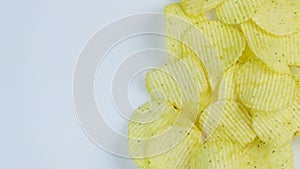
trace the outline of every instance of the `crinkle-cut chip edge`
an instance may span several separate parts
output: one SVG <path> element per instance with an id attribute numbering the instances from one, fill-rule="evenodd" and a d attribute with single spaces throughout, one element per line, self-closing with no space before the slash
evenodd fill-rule
<path id="1" fill-rule="evenodd" d="M 246 109 L 240 104 L 235 101 L 231 100 L 223 100 L 215 102 L 206 109 L 202 114 L 200 118 L 199 124 L 201 125 L 202 135 L 200 142 L 210 142 L 223 141 L 230 142 L 235 144 L 239 144 L 240 146 L 244 146 L 253 141 L 256 136 L 252 129 L 251 122 L 251 117 Z M 241 123 L 235 123 L 239 121 Z"/>
<path id="2" fill-rule="evenodd" d="M 265 143 L 257 138 L 255 140 L 244 149 L 244 157 L 245 169 L 262 168 L 276 168 L 279 166 L 283 169 L 293 169 L 294 167 L 294 157 L 293 150 L 290 143 L 280 147 L 274 146 L 275 145 Z"/>
<path id="3" fill-rule="evenodd" d="M 216 12 L 220 20 L 228 24 L 239 24 L 247 21 L 252 18 L 257 10 L 258 7 L 262 5 L 265 0 L 239 0 L 241 1 L 233 0 L 227 0 L 216 8 Z"/>
<path id="4" fill-rule="evenodd" d="M 190 16 L 195 17 L 200 15 L 210 10 L 211 10 L 221 4 L 225 2 L 227 0 L 180 0 L 180 3 L 184 9 Z"/>
<path id="5" fill-rule="evenodd" d="M 183 165 L 185 164 L 180 162 L 184 158 L 185 163 L 190 160 L 191 151 L 199 146 L 198 140 L 201 134 L 197 127 L 195 127 L 193 123 L 188 119 L 184 117 L 179 118 L 175 119 L 180 121 L 178 122 L 180 123 L 174 122 L 174 118 L 171 114 L 181 114 L 178 110 L 174 108 L 172 104 L 166 102 L 165 104 L 168 109 L 165 115 L 160 118 L 156 120 L 161 120 L 165 123 L 164 127 L 159 129 L 160 131 L 150 126 L 154 124 L 157 125 L 161 125 L 161 123 L 155 124 L 155 122 L 148 124 L 142 124 L 138 122 L 132 121 L 129 124 L 128 131 L 129 137 L 128 142 L 129 140 L 129 150 L 132 157 L 134 161 L 139 167 L 144 168 L 148 167 L 149 165 L 160 166 L 162 160 L 164 159 L 168 162 L 169 156 L 175 156 L 171 153 L 177 153 L 179 154 L 178 158 L 182 159 L 180 160 L 175 160 L 179 163 L 175 163 L 174 165 Z M 174 128 L 174 127 L 179 129 L 174 132 L 181 131 L 185 126 L 187 127 L 191 126 L 190 130 L 185 133 L 179 134 L 179 136 L 185 134 L 182 141 L 177 145 L 169 151 L 158 156 L 143 158 L 133 158 L 132 151 L 143 151 L 150 148 L 141 149 L 137 147 L 139 146 L 133 144 L 142 144 L 142 139 L 143 138 L 150 138 L 156 136 L 152 134 L 145 131 L 143 132 L 138 130 L 154 130 L 151 131 L 159 134 L 163 132 L 163 130 L 169 130 L 168 127 Z M 152 102 L 148 102 L 136 110 L 132 117 L 132 118 L 139 117 L 138 113 L 139 114 L 146 116 L 150 115 L 152 117 L 151 113 L 148 111 L 152 108 Z M 162 142 L 157 148 L 159 148 L 167 141 L 164 139 L 159 141 Z M 163 106 L 161 102 L 155 102 L 154 104 L 158 106 Z M 165 162 L 164 164 L 170 167 L 174 164 Z M 183 153 L 185 149 L 188 152 Z M 168 134 L 166 138 L 170 138 Z M 161 118 L 165 118 L 165 120 L 161 119 Z M 175 138 L 176 136 L 175 132 L 174 134 Z M 147 146 L 149 144 L 141 146 Z"/>
<path id="6" fill-rule="evenodd" d="M 254 22 L 267 32 L 276 36 L 285 36 L 300 32 L 300 2 L 297 0 L 292 0 L 288 1 L 284 0 L 267 0 L 257 11 L 257 12 L 252 19 Z M 295 20 L 291 18 L 299 18 Z M 277 4 L 276 7 L 272 5 Z M 286 6 L 283 9 L 282 6 Z M 290 3 L 292 4 L 288 5 L 286 5 Z M 282 8 L 281 10 L 279 9 Z"/>
<path id="7" fill-rule="evenodd" d="M 264 62 L 259 59 L 252 59 L 246 63 L 239 68 L 235 77 L 235 81 L 237 88 L 237 93 L 241 102 L 249 108 L 257 110 L 269 111 L 273 111 L 280 110 L 293 103 L 296 97 L 295 92 L 295 84 L 293 79 L 290 74 L 281 74 L 274 72 L 266 66 Z M 281 100 L 273 99 L 274 93 L 279 96 L 276 98 L 281 98 Z M 270 84 L 273 88 L 266 88 L 266 84 Z M 274 84 L 274 78 L 276 78 L 276 82 L 279 82 Z M 282 81 L 286 83 L 278 83 Z M 273 98 L 271 102 L 269 98 Z M 279 91 L 281 91 L 286 91 L 283 93 Z M 259 73 L 254 74 L 256 72 L 261 72 Z M 271 74 L 273 76 L 267 76 Z M 281 95 L 284 94 L 284 97 Z M 270 93 L 272 90 L 272 94 Z"/>
<path id="8" fill-rule="evenodd" d="M 268 67 L 274 71 L 280 73 L 289 73 L 290 71 L 287 63 L 285 58 L 283 57 L 288 54 L 279 54 L 278 51 L 273 52 L 275 48 L 271 45 L 277 45 L 275 40 L 270 38 L 277 38 L 268 33 L 263 30 L 251 20 L 248 20 L 248 21 L 241 24 L 241 28 L 247 41 L 249 46 L 255 55 L 264 62 L 265 62 Z M 280 50 L 282 49 L 277 49 Z"/>
<path id="9" fill-rule="evenodd" d="M 195 24 L 199 22 L 206 21 L 207 19 L 208 18 L 204 15 L 200 15 L 196 17 L 192 17 L 188 16 L 182 7 L 179 3 L 173 3 L 166 6 L 165 5 L 164 12 L 164 19 L 165 23 L 164 24 L 166 35 L 166 46 L 169 53 L 168 56 L 168 60 L 172 62 L 182 58 L 186 57 L 182 50 L 182 45 L 185 45 L 181 43 L 182 37 L 182 36 L 187 29 Z"/>
<path id="10" fill-rule="evenodd" d="M 237 145 L 231 143 L 219 141 L 217 142 L 205 143 L 198 148 L 194 153 L 193 156 L 190 161 L 190 169 L 197 169 L 201 168 L 210 169 L 223 169 L 225 164 L 226 168 L 244 168 L 245 165 L 242 160 L 242 156 L 243 152 L 241 147 Z"/>
<path id="11" fill-rule="evenodd" d="M 295 133 L 300 130 L 300 112 L 300 107 L 299 103 L 295 102 L 294 104 L 285 109 L 281 111 L 273 112 L 265 112 L 252 110 L 253 114 L 252 125 L 254 130 L 259 138 L 263 141 L 267 143 L 273 144 L 277 146 L 281 146 L 286 144 L 292 141 L 293 138 Z"/>

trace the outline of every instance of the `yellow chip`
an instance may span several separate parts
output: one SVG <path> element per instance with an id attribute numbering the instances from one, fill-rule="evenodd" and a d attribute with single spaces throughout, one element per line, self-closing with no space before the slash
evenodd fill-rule
<path id="1" fill-rule="evenodd" d="M 291 142 L 293 138 L 295 133 L 300 130 L 300 104 L 298 100 L 295 103 L 281 111 L 269 112 L 256 111 L 252 111 L 253 115 L 253 128 L 260 139 L 264 142 L 273 144 L 277 146 L 281 146 L 287 144 Z"/>
<path id="2" fill-rule="evenodd" d="M 236 93 L 235 89 L 234 76 L 238 67 L 237 65 L 234 65 L 224 72 L 224 74 L 216 89 L 215 90 L 214 96 L 216 96 L 212 99 L 219 100 L 237 100 Z"/>
<path id="3" fill-rule="evenodd" d="M 184 36 L 183 42 L 187 43 L 187 47 L 191 49 L 201 60 L 208 73 L 209 81 L 211 85 L 212 89 L 214 89 L 218 83 L 222 76 L 224 71 L 233 65 L 238 60 L 242 53 L 245 47 L 245 41 L 240 31 L 233 27 L 229 26 L 217 21 L 208 21 L 200 23 L 196 26 L 189 29 Z"/>
<path id="4" fill-rule="evenodd" d="M 293 169 L 294 167 L 294 156 L 292 148 L 290 144 L 287 144 L 283 146 L 278 147 L 271 144 L 268 144 L 263 142 L 258 139 L 255 139 L 255 141 L 247 146 L 244 151 L 245 157 L 244 161 L 246 165 L 245 169 L 255 169 L 253 168 L 262 169 Z"/>
<path id="5" fill-rule="evenodd" d="M 228 1 L 226 0 L 201 0 L 204 1 L 202 9 L 202 12 L 206 12 L 216 7 L 224 2 Z"/>
<path id="6" fill-rule="evenodd" d="M 241 147 L 231 143 L 223 142 L 217 142 L 213 143 L 206 143 L 200 146 L 194 153 L 192 158 L 191 159 L 190 164 L 190 168 L 188 169 L 241 169 L 245 168 L 245 164 L 243 162 L 243 154 L 241 148 Z"/>
<path id="7" fill-rule="evenodd" d="M 225 1 L 227 0 L 180 0 L 180 3 L 187 13 L 191 15 L 192 16 L 197 16 L 214 8 Z"/>
<path id="8" fill-rule="evenodd" d="M 200 131 L 195 127 L 191 121 L 181 115 L 179 111 L 173 107 L 170 103 L 158 102 L 149 102 L 137 110 L 133 115 L 128 128 L 128 132 L 129 140 L 128 138 L 129 151 L 133 159 L 138 166 L 143 169 L 154 168 L 177 169 L 187 168 L 189 164 L 188 163 L 192 154 L 192 150 L 198 148 L 199 144 Z M 155 114 L 159 114 L 158 118 Z"/>
<path id="9" fill-rule="evenodd" d="M 260 7 L 257 12 L 253 19 L 258 25 L 268 32 L 269 32 L 275 35 L 289 35 L 298 32 L 300 32 L 300 1 L 298 0 L 267 0 L 265 4 Z"/>
<path id="10" fill-rule="evenodd" d="M 252 52 L 249 46 L 246 46 L 244 52 L 243 50 L 242 56 L 238 59 L 237 63 L 239 67 L 240 66 L 244 64 L 250 60 L 256 58 L 255 54 Z"/>
<path id="11" fill-rule="evenodd" d="M 183 10 L 179 3 L 173 3 L 175 4 L 170 4 L 166 6 L 164 10 L 165 30 L 167 36 L 166 37 L 166 47 L 169 53 L 169 60 L 172 61 L 176 60 L 176 59 L 185 57 L 182 53 L 181 49 L 183 48 L 181 47 L 182 43 L 181 40 L 184 33 L 188 28 L 199 22 L 207 20 L 205 15 L 200 15 L 197 17 L 191 17 L 186 14 Z"/>
<path id="12" fill-rule="evenodd" d="M 220 20 L 228 24 L 239 24 L 244 22 L 252 18 L 257 11 L 258 7 L 262 5 L 265 0 L 228 0 L 226 1 L 216 8 L 216 12 Z"/>
<path id="13" fill-rule="evenodd" d="M 296 85 L 296 93 L 297 97 L 300 97 L 300 67 L 292 66 L 290 66 L 291 72 L 292 75 Z"/>
<path id="14" fill-rule="evenodd" d="M 240 104 L 236 102 L 228 100 L 223 101 L 216 101 L 209 107 L 204 111 L 200 118 L 200 123 L 202 131 L 202 140 L 200 141 L 213 142 L 222 141 L 229 142 L 241 145 L 239 146 L 244 146 L 253 141 L 256 136 L 251 127 L 251 117 L 246 109 Z"/>
<path id="15" fill-rule="evenodd" d="M 279 37 L 280 36 L 275 36 L 266 32 L 260 28 L 252 21 L 249 21 L 242 24 L 241 27 L 244 33 L 250 47 L 257 57 L 264 61 L 272 70 L 282 73 L 288 73 L 289 69 L 287 65 L 300 65 L 300 32 L 289 36 L 285 36 Z"/>
<path id="16" fill-rule="evenodd" d="M 237 93 L 239 96 L 239 98 L 244 105 L 248 107 L 256 110 L 271 111 L 281 110 L 292 104 L 295 99 L 295 84 L 293 79 L 290 74 L 280 74 L 274 72 L 270 69 L 260 60 L 256 59 L 252 59 L 252 60 L 248 62 L 241 66 L 237 72 L 236 79 Z"/>
<path id="17" fill-rule="evenodd" d="M 180 0 L 180 3 L 184 10 L 190 15 L 194 17 L 195 16 L 201 15 L 203 13 L 201 12 L 200 12 L 203 6 L 204 2 L 203 0 Z"/>
<path id="18" fill-rule="evenodd" d="M 295 81 L 297 89 L 300 89 L 300 67 L 292 66 L 290 66 L 291 72 L 292 75 Z"/>
<path id="19" fill-rule="evenodd" d="M 157 69 L 154 69 L 148 72 L 146 78 L 146 85 L 149 92 L 153 100 L 167 100 L 175 105 L 192 121 L 196 121 L 197 114 L 206 107 L 208 103 L 207 99 L 211 92 L 207 79 L 206 74 L 198 58 L 188 57 L 178 61 L 168 64 Z"/>

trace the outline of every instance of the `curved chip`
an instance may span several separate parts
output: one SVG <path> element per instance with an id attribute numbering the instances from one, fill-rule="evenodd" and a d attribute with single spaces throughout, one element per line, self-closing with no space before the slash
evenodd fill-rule
<path id="1" fill-rule="evenodd" d="M 281 110 L 292 104 L 295 99 L 295 84 L 293 79 L 290 74 L 280 74 L 274 72 L 270 69 L 260 60 L 256 59 L 252 59 L 252 60 L 248 62 L 241 66 L 237 72 L 236 79 L 237 93 L 239 96 L 239 98 L 244 105 L 250 108 L 257 110 L 272 111 Z"/>
<path id="2" fill-rule="evenodd" d="M 294 79 L 296 84 L 297 90 L 300 89 L 300 67 L 292 66 L 290 66 L 291 73 Z M 298 92 L 300 92 L 299 90 Z"/>
<path id="3" fill-rule="evenodd" d="M 287 144 L 291 142 L 296 132 L 300 131 L 300 104 L 298 100 L 295 103 L 285 109 L 280 111 L 270 112 L 253 111 L 253 128 L 254 130 L 257 134 L 260 139 L 261 140 L 267 143 L 271 143 L 277 146 L 281 146 Z"/>
<path id="4" fill-rule="evenodd" d="M 207 104 L 207 96 L 209 96 L 211 92 L 207 79 L 206 74 L 198 58 L 188 57 L 178 61 L 168 64 L 157 69 L 154 69 L 148 72 L 146 78 L 146 85 L 149 92 L 153 100 L 168 100 L 179 108 L 188 118 L 194 122 L 197 117 L 197 113 L 206 108 Z"/>
<path id="5" fill-rule="evenodd" d="M 129 151 L 133 159 L 138 166 L 143 169 L 150 168 L 180 169 L 189 167 L 188 161 L 190 160 L 193 149 L 197 149 L 199 142 L 200 132 L 191 121 L 181 115 L 179 111 L 173 107 L 170 103 L 164 102 L 149 102 L 137 110 L 133 115 L 128 127 L 128 132 L 129 140 L 128 138 Z M 160 115 L 157 117 L 153 115 L 158 114 Z"/>
<path id="6" fill-rule="evenodd" d="M 182 43 L 181 40 L 183 35 L 186 30 L 195 24 L 199 23 L 199 22 L 207 20 L 205 15 L 200 15 L 197 17 L 191 17 L 186 14 L 183 10 L 179 3 L 173 3 L 175 4 L 170 4 L 165 7 L 164 11 L 164 15 L 166 38 L 166 47 L 169 53 L 169 60 L 172 61 L 185 57 L 182 53 L 181 48 Z"/>
<path id="7" fill-rule="evenodd" d="M 192 159 L 191 157 L 190 165 L 190 169 L 240 169 L 244 168 L 243 158 L 243 154 L 241 148 L 241 147 L 231 143 L 223 142 L 216 142 L 212 143 L 206 143 L 200 146 L 194 153 Z"/>
<path id="8" fill-rule="evenodd" d="M 216 101 L 204 111 L 200 118 L 200 123 L 202 131 L 202 140 L 200 141 L 213 142 L 222 141 L 229 142 L 243 146 L 244 146 L 253 141 L 256 136 L 251 127 L 251 117 L 246 109 L 240 104 L 236 102 L 228 100 L 223 101 Z"/>
<path id="9" fill-rule="evenodd" d="M 180 3 L 187 13 L 191 15 L 192 16 L 197 16 L 206 12 L 214 8 L 222 3 L 226 1 L 227 0 L 180 0 Z"/>
<path id="10" fill-rule="evenodd" d="M 296 95 L 299 96 L 300 96 L 300 67 L 294 66 L 290 66 L 291 73 L 295 82 L 296 86 Z"/>
<path id="11" fill-rule="evenodd" d="M 285 169 L 293 169 L 294 167 L 294 155 L 292 147 L 290 144 L 288 144 L 278 147 L 271 144 L 268 144 L 263 142 L 257 138 L 253 143 L 249 144 L 244 150 L 245 157 L 244 161 L 246 165 L 245 169 L 255 169 L 253 168 L 262 169 L 278 169 L 276 168 Z"/>
<path id="12" fill-rule="evenodd" d="M 216 95 L 215 99 L 218 100 L 237 100 L 236 93 L 235 89 L 234 76 L 237 70 L 238 66 L 236 65 L 229 68 L 229 69 L 225 71 L 223 76 L 216 89 L 215 90 L 216 93 L 213 93 Z"/>
<path id="13" fill-rule="evenodd" d="M 246 46 L 244 51 L 243 52 L 241 56 L 238 60 L 237 62 L 238 66 L 240 66 L 244 64 L 252 59 L 256 58 L 255 54 L 253 53 L 249 46 Z"/>
<path id="14" fill-rule="evenodd" d="M 194 17 L 194 16 L 198 16 L 199 15 L 203 13 L 201 12 L 200 11 L 202 10 L 204 2 L 203 0 L 180 0 L 180 3 L 184 10 L 190 15 Z"/>
<path id="15" fill-rule="evenodd" d="M 229 26 L 217 21 L 206 21 L 200 23 L 196 26 L 189 29 L 184 36 L 183 42 L 187 43 L 187 47 L 191 49 L 201 60 L 208 73 L 209 80 L 211 85 L 212 89 L 214 89 L 221 78 L 223 74 L 224 70 L 232 66 L 238 60 L 242 53 L 245 47 L 245 41 L 242 34 L 235 27 Z"/>
<path id="16" fill-rule="evenodd" d="M 300 1 L 298 0 L 267 0 L 257 11 L 256 15 L 253 17 L 253 21 L 261 27 L 268 32 L 273 34 L 282 36 L 283 35 L 289 35 L 298 32 L 300 32 Z"/>
<path id="17" fill-rule="evenodd" d="M 241 27 L 244 33 L 250 47 L 257 57 L 264 61 L 272 70 L 282 73 L 289 73 L 289 69 L 287 65 L 300 65 L 300 32 L 289 36 L 275 36 L 266 32 L 260 28 L 252 21 L 249 21 L 242 24 Z"/>
<path id="18" fill-rule="evenodd" d="M 204 1 L 203 6 L 201 11 L 204 12 L 206 12 L 214 8 L 223 3 L 227 1 L 228 0 L 201 0 Z"/>
<path id="19" fill-rule="evenodd" d="M 223 3 L 220 6 L 216 7 L 216 12 L 220 20 L 228 24 L 239 24 L 244 22 L 252 18 L 257 11 L 258 7 L 262 5 L 265 0 L 228 0 Z"/>

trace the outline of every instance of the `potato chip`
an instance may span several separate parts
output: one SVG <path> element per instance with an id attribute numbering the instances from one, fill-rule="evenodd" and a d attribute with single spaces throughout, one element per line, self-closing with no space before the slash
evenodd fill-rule
<path id="1" fill-rule="evenodd" d="M 220 6 L 216 7 L 216 12 L 220 20 L 228 24 L 239 24 L 244 22 L 252 18 L 257 11 L 258 7 L 262 5 L 265 0 L 228 0 L 223 3 Z"/>
<path id="2" fill-rule="evenodd" d="M 197 16 L 214 8 L 225 1 L 227 0 L 180 0 L 180 3 L 186 12 L 192 16 Z"/>
<path id="3" fill-rule="evenodd" d="M 225 100 L 227 99 L 230 100 L 234 100 L 234 101 L 238 100 L 238 98 L 236 92 L 235 80 L 235 76 L 237 72 L 238 68 L 247 62 L 251 59 L 255 58 L 254 54 L 252 52 L 249 47 L 246 46 L 245 50 L 243 52 L 242 56 L 240 57 L 239 58 L 235 65 L 231 67 L 225 71 L 221 81 L 219 83 L 213 94 L 214 94 L 213 100 Z"/>
<path id="4" fill-rule="evenodd" d="M 182 43 L 181 40 L 184 33 L 187 29 L 195 24 L 199 23 L 199 22 L 207 20 L 205 15 L 200 15 L 197 17 L 189 17 L 183 10 L 179 3 L 173 3 L 175 4 L 170 4 L 165 7 L 164 12 L 165 27 L 166 37 L 166 47 L 169 53 L 169 60 L 172 61 L 176 60 L 176 59 L 185 57 L 185 55 L 183 55 L 181 49 L 183 48 L 181 47 Z"/>
<path id="5" fill-rule="evenodd" d="M 200 12 L 203 6 L 204 2 L 203 0 L 180 0 L 180 3 L 183 8 L 187 13 L 193 17 L 197 16 L 202 14 L 202 12 Z"/>
<path id="6" fill-rule="evenodd" d="M 279 111 L 271 112 L 253 111 L 253 128 L 257 134 L 260 139 L 264 142 L 273 144 L 277 146 L 281 146 L 286 144 L 292 141 L 293 138 L 295 133 L 300 130 L 300 107 L 299 98 L 295 103 L 288 107 L 283 110 Z"/>
<path id="7" fill-rule="evenodd" d="M 294 66 L 290 66 L 291 73 L 295 82 L 296 86 L 296 95 L 299 96 L 300 96 L 300 67 Z"/>
<path id="8" fill-rule="evenodd" d="M 256 110 L 271 111 L 281 110 L 292 104 L 295 99 L 295 84 L 293 79 L 290 74 L 283 74 L 275 73 L 264 64 L 261 60 L 257 59 L 253 59 L 241 66 L 237 72 L 236 79 L 237 93 L 239 96 L 239 98 L 244 105 L 248 107 Z"/>
<path id="9" fill-rule="evenodd" d="M 300 89 L 300 67 L 292 66 L 290 66 L 291 73 L 295 81 L 297 88 Z"/>
<path id="10" fill-rule="evenodd" d="M 216 89 L 214 94 L 217 95 L 213 98 L 216 100 L 237 100 L 236 92 L 235 89 L 234 76 L 238 67 L 237 65 L 230 67 L 229 69 L 225 71 L 223 76 Z"/>
<path id="11" fill-rule="evenodd" d="M 272 70 L 282 73 L 288 73 L 289 69 L 287 65 L 300 65 L 300 33 L 295 34 L 288 36 L 283 36 L 281 37 L 272 35 L 259 28 L 253 21 L 249 21 L 242 24 L 241 27 L 244 33 L 250 47 L 257 57 L 264 61 Z"/>
<path id="12" fill-rule="evenodd" d="M 179 108 L 190 120 L 195 121 L 197 117 L 197 113 L 206 108 L 208 103 L 207 98 L 210 94 L 211 90 L 207 81 L 206 74 L 198 58 L 188 57 L 183 59 L 176 62 L 171 63 L 160 68 L 151 70 L 147 73 L 146 82 L 147 88 L 151 96 L 155 100 L 168 100 Z"/>
<path id="13" fill-rule="evenodd" d="M 211 85 L 212 89 L 214 89 L 220 80 L 224 70 L 225 70 L 232 66 L 238 60 L 242 53 L 245 47 L 245 41 L 242 34 L 235 28 L 231 26 L 229 26 L 217 21 L 208 21 L 200 23 L 196 26 L 189 29 L 185 34 L 182 40 L 187 43 L 187 47 L 191 49 L 201 60 L 208 73 L 209 81 Z"/>
<path id="14" fill-rule="evenodd" d="M 237 64 L 239 66 L 240 66 L 244 64 L 252 59 L 256 58 L 255 54 L 253 53 L 249 46 L 246 46 L 245 49 L 242 54 L 240 58 L 238 59 Z"/>
<path id="15" fill-rule="evenodd" d="M 294 156 L 292 148 L 290 144 L 287 144 L 279 147 L 272 145 L 274 144 L 269 144 L 265 143 L 258 139 L 255 139 L 255 141 L 247 146 L 244 151 L 245 157 L 244 161 L 246 165 L 245 169 L 255 169 L 253 168 L 262 169 L 293 169 L 294 167 Z"/>
<path id="16" fill-rule="evenodd" d="M 226 0 L 201 0 L 204 1 L 202 9 L 203 12 L 206 12 L 216 7 L 224 2 L 228 1 Z"/>
<path id="17" fill-rule="evenodd" d="M 181 115 L 182 114 L 169 103 L 165 102 L 149 102 L 137 110 L 133 115 L 128 128 L 128 137 L 129 151 L 135 162 L 141 169 L 152 168 L 180 169 L 187 168 L 193 149 L 197 149 L 199 146 L 199 142 L 200 132 L 191 121 Z M 159 114 L 158 118 L 155 114 Z"/>
<path id="18" fill-rule="evenodd" d="M 246 109 L 240 104 L 236 102 L 228 100 L 223 101 L 216 101 L 204 111 L 200 118 L 200 123 L 202 131 L 202 140 L 200 141 L 213 142 L 222 141 L 229 142 L 243 146 L 244 146 L 253 141 L 256 136 L 251 127 L 251 117 Z"/>
<path id="19" fill-rule="evenodd" d="M 242 160 L 243 160 L 243 154 L 241 148 L 241 147 L 231 143 L 223 142 L 216 142 L 212 143 L 206 143 L 200 146 L 194 153 L 192 159 L 191 157 L 190 165 L 190 169 L 241 169 L 245 167 L 245 165 Z"/>
<path id="20" fill-rule="evenodd" d="M 300 31 L 299 33 L 293 34 L 289 36 L 284 36 L 279 38 L 278 41 L 275 41 L 273 42 L 280 45 L 277 46 L 282 48 L 279 51 L 280 54 L 285 57 L 285 62 L 289 65 L 300 66 Z"/>
<path id="21" fill-rule="evenodd" d="M 265 4 L 261 6 L 260 7 L 257 11 L 256 15 L 253 17 L 253 21 L 258 25 L 268 32 L 273 34 L 276 35 L 289 35 L 298 32 L 300 32 L 300 1 L 298 0 L 267 0 Z"/>

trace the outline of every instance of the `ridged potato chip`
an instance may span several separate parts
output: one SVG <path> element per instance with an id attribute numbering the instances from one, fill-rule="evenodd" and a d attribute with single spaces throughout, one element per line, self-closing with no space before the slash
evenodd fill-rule
<path id="1" fill-rule="evenodd" d="M 200 146 L 194 153 L 192 158 L 191 159 L 190 164 L 190 168 L 188 169 L 243 169 L 245 166 L 243 162 L 243 155 L 241 147 L 231 143 L 223 142 L 216 142 L 212 143 L 206 143 Z"/>
<path id="2" fill-rule="evenodd" d="M 252 18 L 257 11 L 258 7 L 262 5 L 265 0 L 227 0 L 216 8 L 216 12 L 220 20 L 228 24 L 239 24 L 244 22 Z"/>
<path id="3" fill-rule="evenodd" d="M 200 15 L 196 17 L 191 17 L 186 14 L 183 10 L 179 3 L 173 3 L 175 4 L 170 4 L 166 6 L 164 10 L 165 30 L 167 36 L 166 37 L 166 47 L 169 53 L 169 61 L 173 61 L 186 56 L 182 54 L 182 46 L 181 48 L 182 43 L 181 41 L 185 31 L 192 26 L 202 21 L 206 21 L 207 19 L 205 15 Z"/>
<path id="4" fill-rule="evenodd" d="M 266 32 L 262 29 L 257 26 L 253 21 L 249 21 L 242 24 L 241 23 L 241 27 L 244 33 L 250 47 L 257 57 L 264 61 L 272 70 L 282 73 L 289 73 L 288 65 L 300 65 L 300 32 L 289 36 L 275 36 Z"/>
<path id="5" fill-rule="evenodd" d="M 292 74 L 281 74 L 274 72 L 265 65 L 261 60 L 257 59 L 252 59 L 239 68 L 235 77 L 235 80 L 237 88 L 237 93 L 239 96 L 239 98 L 244 105 L 248 107 L 256 110 L 271 111 L 281 110 L 285 108 L 294 102 L 295 98 L 295 83 L 291 75 Z"/>
<path id="6" fill-rule="evenodd" d="M 193 17 L 197 16 L 202 14 L 202 12 L 200 12 L 203 6 L 204 2 L 203 0 L 180 0 L 180 3 L 183 8 L 186 12 L 187 13 Z"/>
<path id="7" fill-rule="evenodd" d="M 255 141 L 247 146 L 244 150 L 244 154 L 245 159 L 243 160 L 247 166 L 243 168 L 246 169 L 255 169 L 253 168 L 262 169 L 293 169 L 294 167 L 294 156 L 292 148 L 290 144 L 287 144 L 279 147 L 272 145 L 274 144 L 269 144 L 265 143 L 258 139 L 255 139 Z"/>
<path id="8" fill-rule="evenodd" d="M 220 4 L 226 1 L 227 0 L 180 0 L 180 3 L 187 13 L 191 15 L 192 16 L 197 16 L 214 8 Z"/>
<path id="9" fill-rule="evenodd" d="M 244 146 L 253 141 L 256 136 L 254 132 L 251 127 L 251 117 L 246 109 L 240 104 L 236 102 L 228 100 L 223 101 L 216 101 L 204 111 L 200 118 L 199 124 L 201 125 L 202 133 L 202 137 L 201 141 L 208 142 L 216 142 L 218 141 L 229 142 L 240 145 L 240 146 Z"/>
<path id="10" fill-rule="evenodd" d="M 252 52 L 248 46 L 246 46 L 245 49 L 242 54 L 239 58 L 237 62 L 233 66 L 226 70 L 225 71 L 222 77 L 222 78 L 218 84 L 216 89 L 213 92 L 213 98 L 212 96 L 213 101 L 218 100 L 225 100 L 225 99 L 237 101 L 238 99 L 236 92 L 235 80 L 235 76 L 239 67 L 247 62 L 251 59 L 255 58 L 255 56 Z"/>
<path id="11" fill-rule="evenodd" d="M 294 66 L 290 66 L 291 73 L 295 82 L 296 86 L 296 94 L 297 98 L 300 97 L 300 67 Z"/>
<path id="12" fill-rule="evenodd" d="M 250 60 L 256 58 L 255 54 L 252 52 L 249 46 L 246 46 L 245 49 L 242 54 L 240 58 L 238 59 L 237 64 L 239 66 L 243 65 L 244 64 Z"/>
<path id="13" fill-rule="evenodd" d="M 216 96 L 212 99 L 219 100 L 237 100 L 236 92 L 235 89 L 234 76 L 237 70 L 238 66 L 236 65 L 229 68 L 229 69 L 225 71 L 223 76 L 216 89 L 215 90 L 214 96 Z"/>
<path id="14" fill-rule="evenodd" d="M 209 102 L 207 101 L 211 91 L 209 84 L 208 85 L 206 74 L 198 58 L 191 57 L 187 57 L 175 62 L 168 64 L 157 69 L 154 69 L 148 72 L 146 78 L 146 85 L 149 92 L 151 96 L 154 100 L 168 100 L 179 108 L 188 118 L 194 122 L 198 116 L 197 113 L 206 108 L 206 107 Z"/>
<path id="15" fill-rule="evenodd" d="M 277 146 L 281 146 L 287 144 L 291 142 L 296 132 L 300 131 L 300 102 L 299 98 L 295 103 L 281 111 L 269 112 L 253 111 L 253 128 L 256 133 L 260 139 L 261 140 L 267 143 L 269 143 L 273 144 Z"/>
<path id="16" fill-rule="evenodd" d="M 300 1 L 298 0 L 266 0 L 266 1 L 257 11 L 257 12 L 253 18 L 253 21 L 258 25 L 268 32 L 273 34 L 282 36 L 283 35 L 289 35 L 298 32 L 300 32 Z"/>
<path id="17" fill-rule="evenodd" d="M 160 169 L 162 168 L 167 169 L 180 169 L 188 167 L 188 162 L 192 156 L 194 150 L 200 146 L 198 141 L 201 133 L 193 123 L 182 115 L 173 105 L 167 102 L 148 102 L 136 111 L 133 115 L 128 128 L 128 132 L 129 140 L 128 138 L 129 151 L 135 162 L 141 169 L 155 168 Z"/>
<path id="18" fill-rule="evenodd" d="M 245 41 L 242 34 L 235 27 L 229 26 L 217 21 L 206 21 L 200 23 L 196 26 L 191 28 L 186 32 L 184 36 L 183 41 L 187 43 L 187 47 L 191 49 L 201 60 L 208 73 L 209 81 L 213 90 L 221 78 L 223 72 L 234 64 L 238 60 L 242 53 L 245 47 Z"/>
<path id="19" fill-rule="evenodd" d="M 297 89 L 300 89 L 300 67 L 294 66 L 290 66 L 291 73 L 295 81 Z M 300 91 L 296 91 L 299 92 L 300 92 Z"/>

